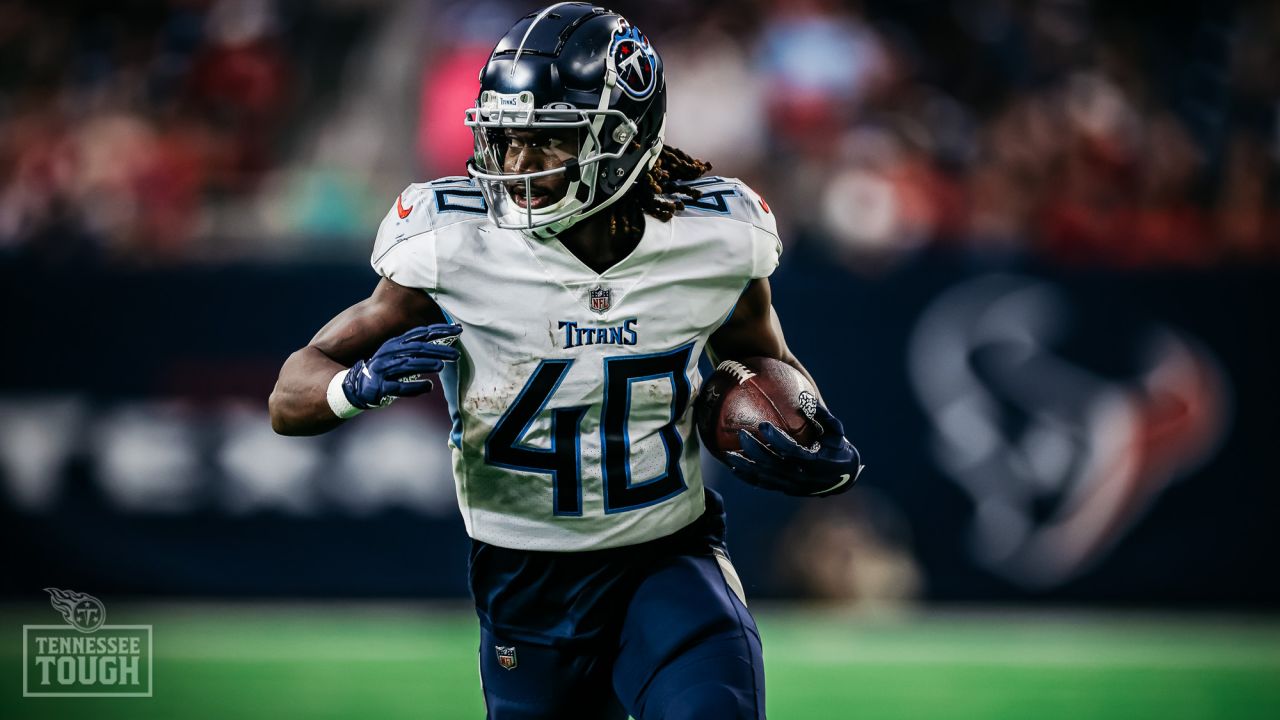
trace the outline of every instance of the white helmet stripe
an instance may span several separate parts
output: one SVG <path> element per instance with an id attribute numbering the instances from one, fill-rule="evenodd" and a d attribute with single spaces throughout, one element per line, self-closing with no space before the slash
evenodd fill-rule
<path id="1" fill-rule="evenodd" d="M 559 2 L 544 9 L 537 15 L 526 30 L 518 47 L 509 72 L 509 77 L 514 77 L 515 70 L 522 54 L 525 43 L 530 34 L 536 25 L 556 8 L 564 5 L 573 4 L 569 2 Z"/>

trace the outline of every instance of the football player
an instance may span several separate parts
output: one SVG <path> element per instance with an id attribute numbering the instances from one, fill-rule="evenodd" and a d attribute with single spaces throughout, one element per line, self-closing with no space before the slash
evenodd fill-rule
<path id="1" fill-rule="evenodd" d="M 285 362 L 269 405 L 275 430 L 296 436 L 324 432 L 360 413 L 431 390 L 430 374 L 438 373 L 452 414 L 451 450 L 458 502 L 471 538 L 470 582 L 481 627 L 480 665 L 483 690 L 490 718 L 763 718 L 764 680 L 759 636 L 725 546 L 720 496 L 703 487 L 691 406 L 701 380 L 697 362 L 704 350 L 720 360 L 766 355 L 805 370 L 787 348 L 766 280 L 778 263 L 781 247 L 770 207 L 741 181 L 705 175 L 711 166 L 663 143 L 666 86 L 661 59 L 643 33 L 612 11 L 582 3 L 558 3 L 523 18 L 500 40 L 482 71 L 480 96 L 464 117 L 476 140 L 468 175 L 410 185 L 396 200 L 377 232 L 371 263 L 381 278 L 371 297 L 342 312 Z M 820 406 L 821 441 L 807 449 L 770 424 L 742 437 L 744 452 L 729 458 L 734 472 L 754 485 L 794 495 L 825 496 L 848 490 L 862 466 L 838 419 Z"/>

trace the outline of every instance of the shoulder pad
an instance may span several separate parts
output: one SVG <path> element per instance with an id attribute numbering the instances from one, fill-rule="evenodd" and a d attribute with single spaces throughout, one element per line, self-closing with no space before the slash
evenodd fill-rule
<path id="1" fill-rule="evenodd" d="M 742 253 L 748 264 L 744 269 L 750 278 L 767 277 L 777 267 L 782 250 L 782 246 L 778 233 L 776 219 L 767 203 L 745 183 L 738 179 L 712 176 L 677 184 L 681 187 L 695 188 L 702 194 L 697 199 L 681 196 L 684 207 L 679 216 L 692 218 L 703 217 L 731 219 L 742 223 L 750 242 L 748 252 Z M 742 248 L 735 243 L 734 248 Z"/>
<path id="2" fill-rule="evenodd" d="M 776 221 L 767 203 L 744 182 L 736 178 L 727 178 L 716 176 L 708 176 L 696 180 L 676 183 L 680 187 L 696 188 L 702 195 L 696 199 L 680 196 L 685 208 L 681 215 L 724 217 L 749 223 L 772 234 L 777 235 Z"/>
<path id="3" fill-rule="evenodd" d="M 487 218 L 487 206 L 482 193 L 469 177 L 446 177 L 429 182 L 412 184 L 399 194 L 378 229 L 370 262 L 380 274 L 403 285 L 431 290 L 435 285 L 435 249 L 431 241 L 434 233 L 455 224 Z"/>
<path id="4" fill-rule="evenodd" d="M 487 216 L 487 206 L 482 194 L 472 179 L 465 177 L 445 177 L 431 182 L 410 184 L 397 198 L 379 230 L 379 241 L 402 239 L 441 228 L 455 223 Z"/>

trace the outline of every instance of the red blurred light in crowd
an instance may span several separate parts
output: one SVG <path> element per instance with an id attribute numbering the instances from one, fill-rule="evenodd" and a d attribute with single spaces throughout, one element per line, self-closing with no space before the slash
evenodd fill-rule
<path id="1" fill-rule="evenodd" d="M 466 163 L 472 155 L 473 140 L 471 130 L 464 125 L 463 116 L 465 109 L 474 105 L 479 89 L 478 71 L 487 62 L 490 47 L 465 46 L 452 49 L 430 60 L 421 84 L 418 132 L 418 154 L 427 176 L 452 175 L 464 175 Z"/>

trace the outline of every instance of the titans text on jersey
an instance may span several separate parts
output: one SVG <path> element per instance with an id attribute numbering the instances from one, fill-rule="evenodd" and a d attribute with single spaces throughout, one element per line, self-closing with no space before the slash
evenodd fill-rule
<path id="1" fill-rule="evenodd" d="M 636 327 L 638 323 L 638 318 L 627 318 L 621 325 L 612 327 L 596 327 L 592 326 L 580 327 L 578 322 L 562 320 L 558 323 L 558 327 L 564 330 L 564 349 L 586 345 L 636 345 L 638 341 L 638 335 Z"/>

